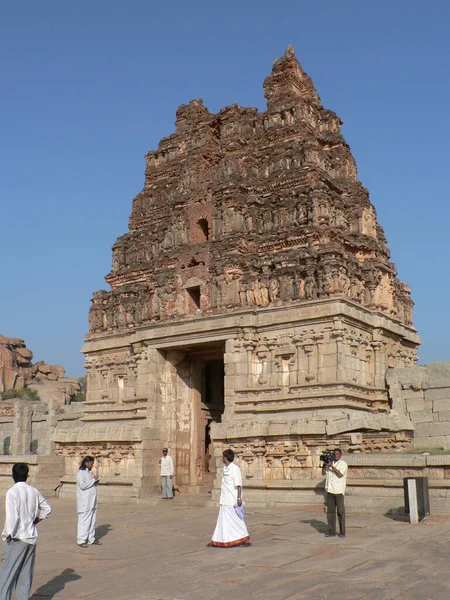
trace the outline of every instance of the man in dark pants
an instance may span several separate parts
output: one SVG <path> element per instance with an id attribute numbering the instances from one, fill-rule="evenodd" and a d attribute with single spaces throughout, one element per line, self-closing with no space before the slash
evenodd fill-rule
<path id="1" fill-rule="evenodd" d="M 328 527 L 328 531 L 325 537 L 333 537 L 337 535 L 336 528 L 336 512 L 337 512 L 339 524 L 339 537 L 345 537 L 346 532 L 345 527 L 345 508 L 344 499 L 348 466 L 346 462 L 341 458 L 342 454 L 340 449 L 335 449 L 335 461 L 329 463 L 325 463 L 322 467 L 322 475 L 326 475 L 326 481 L 325 485 L 326 495 L 326 503 Z"/>
<path id="2" fill-rule="evenodd" d="M 17 463 L 13 466 L 12 473 L 15 485 L 8 490 L 6 496 L 6 519 L 4 529 L 2 534 L 3 544 L 2 564 L 0 574 L 0 600 L 10 600 L 14 587 L 16 591 L 16 600 L 28 600 L 32 583 L 37 539 L 38 535 L 36 525 L 43 519 L 47 518 L 51 511 L 51 507 L 39 491 L 27 483 L 29 469 L 26 463 Z"/>

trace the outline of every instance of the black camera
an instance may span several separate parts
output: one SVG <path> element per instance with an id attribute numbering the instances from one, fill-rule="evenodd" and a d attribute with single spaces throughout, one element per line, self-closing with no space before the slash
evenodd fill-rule
<path id="1" fill-rule="evenodd" d="M 324 451 L 320 456 L 320 461 L 321 461 L 326 464 L 330 464 L 337 461 L 336 460 L 335 451 Z"/>

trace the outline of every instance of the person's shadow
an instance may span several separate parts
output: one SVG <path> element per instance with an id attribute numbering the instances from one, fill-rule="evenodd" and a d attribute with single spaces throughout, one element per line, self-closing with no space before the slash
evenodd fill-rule
<path id="1" fill-rule="evenodd" d="M 105 524 L 98 526 L 96 529 L 96 539 L 99 540 L 104 537 L 110 532 L 108 531 L 112 531 L 113 529 L 110 524 Z"/>
<path id="2" fill-rule="evenodd" d="M 309 524 L 314 528 L 320 533 L 324 533 L 328 530 L 328 526 L 326 522 L 323 522 L 316 519 L 311 519 L 307 520 L 303 520 L 299 522 Z"/>
<path id="3" fill-rule="evenodd" d="M 29 600 L 38 600 L 44 598 L 47 600 L 54 598 L 58 593 L 63 590 L 68 582 L 77 580 L 81 578 L 81 575 L 77 574 L 72 568 L 66 568 L 61 574 L 56 576 L 51 580 L 36 590 Z"/>

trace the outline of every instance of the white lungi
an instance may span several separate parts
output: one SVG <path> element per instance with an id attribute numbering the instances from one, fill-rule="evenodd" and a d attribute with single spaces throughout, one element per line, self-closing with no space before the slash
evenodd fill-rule
<path id="1" fill-rule="evenodd" d="M 238 517 L 234 508 L 229 506 L 220 506 L 216 527 L 212 537 L 211 544 L 212 546 L 227 547 L 237 546 L 249 541 L 250 537 L 244 521 Z"/>
<path id="2" fill-rule="evenodd" d="M 211 546 L 222 547 L 229 547 L 238 546 L 250 540 L 247 528 L 244 521 L 236 513 L 234 508 L 237 504 L 238 496 L 238 487 L 242 488 L 242 476 L 240 468 L 233 462 L 224 466 L 221 486 L 220 507 L 219 513 L 215 530 L 211 540 Z"/>

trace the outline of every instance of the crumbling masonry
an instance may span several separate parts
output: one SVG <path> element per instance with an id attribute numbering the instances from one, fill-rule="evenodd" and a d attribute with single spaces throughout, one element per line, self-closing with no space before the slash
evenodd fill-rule
<path id="1" fill-rule="evenodd" d="M 146 156 L 145 188 L 134 199 L 128 232 L 114 243 L 112 269 L 106 279 L 112 290 L 95 292 L 89 316 L 90 330 L 85 347 L 88 388 L 82 427 L 59 432 L 55 447 L 73 470 L 81 454 L 99 455 L 104 477 L 109 478 L 110 490 L 128 487 L 124 495 L 144 496 L 155 492 L 159 483 L 157 459 L 163 446 L 169 446 L 176 463 L 176 486 L 183 492 L 212 488 L 221 451 L 230 445 L 237 453 L 247 484 L 256 498 L 270 485 L 282 488 L 285 483 L 318 477 L 318 457 L 322 448 L 339 444 L 345 451 L 390 450 L 409 447 L 413 426 L 407 414 L 398 414 L 390 405 L 385 380 L 387 368 L 414 366 L 419 339 L 412 325 L 412 303 L 409 287 L 397 279 L 384 234 L 367 191 L 358 180 L 356 163 L 340 131 L 342 123 L 336 114 L 324 108 L 312 82 L 289 47 L 264 82 L 267 111 L 231 105 L 212 115 L 199 99 L 178 107 L 175 131 Z"/>

